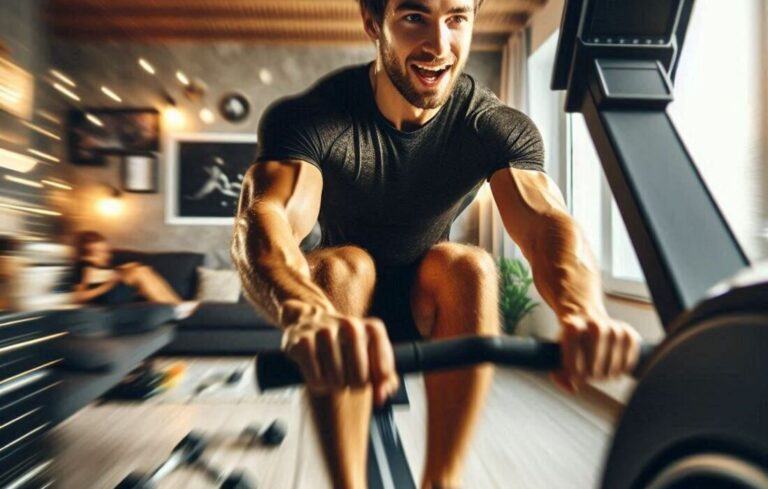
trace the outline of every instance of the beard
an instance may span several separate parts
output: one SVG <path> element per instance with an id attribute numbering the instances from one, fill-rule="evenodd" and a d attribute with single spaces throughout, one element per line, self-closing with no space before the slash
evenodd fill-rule
<path id="1" fill-rule="evenodd" d="M 458 74 L 462 73 L 464 63 L 458 67 L 455 63 L 450 69 L 451 73 L 446 73 L 446 76 L 450 76 L 446 89 L 441 93 L 439 88 L 435 90 L 425 93 L 419 91 L 407 72 L 408 68 L 406 62 L 406 66 L 401 66 L 393 50 L 386 40 L 381 40 L 379 50 L 385 71 L 393 84 L 406 101 L 415 107 L 422 109 L 434 109 L 442 106 L 452 94 L 454 86 L 458 79 Z M 433 60 L 413 60 L 417 62 L 421 61 L 430 62 Z"/>

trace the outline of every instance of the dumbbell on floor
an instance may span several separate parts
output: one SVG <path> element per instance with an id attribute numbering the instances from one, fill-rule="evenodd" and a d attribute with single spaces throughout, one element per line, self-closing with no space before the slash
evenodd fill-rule
<path id="1" fill-rule="evenodd" d="M 154 489 L 160 480 L 181 466 L 192 464 L 198 461 L 206 448 L 206 442 L 202 435 L 196 432 L 190 432 L 176 445 L 169 456 L 159 467 L 149 474 L 137 472 L 133 472 L 121 481 L 115 489 Z"/>
<path id="2" fill-rule="evenodd" d="M 211 466 L 205 461 L 201 459 L 194 464 L 194 467 L 200 470 L 221 489 L 254 489 L 258 486 L 252 484 L 244 472 L 238 471 L 234 471 L 225 477 L 219 470 Z"/>
<path id="3" fill-rule="evenodd" d="M 230 474 L 224 481 L 221 485 L 219 489 L 255 489 L 257 486 L 251 484 L 248 479 L 245 473 L 239 471 L 235 471 Z"/>
<path id="4" fill-rule="evenodd" d="M 248 425 L 241 433 L 241 438 L 248 445 L 254 445 L 257 441 L 263 445 L 272 446 L 277 446 L 281 444 L 287 433 L 287 425 L 282 421 L 276 418 L 273 422 L 266 426 L 255 424 Z"/>

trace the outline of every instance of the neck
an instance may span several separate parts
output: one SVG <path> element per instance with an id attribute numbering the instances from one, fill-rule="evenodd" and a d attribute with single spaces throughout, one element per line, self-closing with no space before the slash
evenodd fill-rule
<path id="1" fill-rule="evenodd" d="M 369 68 L 369 77 L 376 104 L 381 114 L 398 130 L 412 130 L 422 126 L 430 120 L 439 112 L 440 108 L 428 109 L 423 109 L 414 106 L 407 101 L 393 84 L 386 72 L 379 57 Z"/>

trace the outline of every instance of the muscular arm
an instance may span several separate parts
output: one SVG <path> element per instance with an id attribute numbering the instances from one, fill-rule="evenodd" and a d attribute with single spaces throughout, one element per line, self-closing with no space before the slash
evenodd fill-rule
<path id="1" fill-rule="evenodd" d="M 233 261 L 240 274 L 247 297 L 276 324 L 281 325 L 281 307 L 286 300 L 295 299 L 328 311 L 334 311 L 333 306 L 321 288 L 312 282 L 308 264 L 299 247 L 300 240 L 309 233 L 318 216 L 322 189 L 322 177 L 320 171 L 308 163 L 297 161 L 283 162 L 266 162 L 253 165 L 246 174 L 243 181 L 231 250 Z"/>
<path id="2" fill-rule="evenodd" d="M 506 169 L 495 172 L 491 179 L 491 187 L 505 227 L 510 236 L 520 247 L 522 252 L 530 264 L 535 285 L 544 299 L 560 317 L 569 314 L 594 313 L 606 314 L 602 298 L 602 287 L 599 267 L 580 228 L 570 215 L 559 189 L 544 172 L 514 169 Z"/>
<path id="3" fill-rule="evenodd" d="M 491 179 L 491 187 L 506 230 L 517 243 L 530 263 L 535 284 L 542 296 L 557 314 L 561 327 L 560 335 L 563 369 L 552 376 L 554 381 L 569 391 L 576 391 L 590 377 L 601 379 L 613 377 L 632 370 L 637 363 L 640 345 L 640 336 L 629 324 L 610 318 L 604 306 L 600 270 L 581 230 L 569 214 L 559 189 L 544 173 L 530 170 L 504 169 L 494 173 Z"/>

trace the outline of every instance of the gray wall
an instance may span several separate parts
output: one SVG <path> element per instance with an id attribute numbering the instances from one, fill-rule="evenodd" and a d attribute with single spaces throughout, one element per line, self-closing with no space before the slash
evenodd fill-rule
<path id="1" fill-rule="evenodd" d="M 161 85 L 176 99 L 188 122 L 181 132 L 255 133 L 261 112 L 276 98 L 302 91 L 323 75 L 342 66 L 370 61 L 374 56 L 373 47 L 319 47 L 260 45 L 230 42 L 153 45 L 134 43 L 86 43 L 58 40 L 53 50 L 53 63 L 76 80 L 85 106 L 119 106 L 99 92 L 101 85 L 107 85 L 122 97 L 124 106 L 162 108 Z M 100 229 L 116 246 L 154 250 L 192 250 L 208 253 L 211 266 L 227 266 L 231 226 L 185 226 L 165 224 L 164 159 L 161 154 L 159 194 L 124 194 L 125 208 L 120 219 L 105 219 L 92 211 L 94 199 L 102 192 L 97 184 L 103 181 L 119 187 L 119 162 L 116 158 L 104 167 L 69 166 L 72 180 L 78 185 L 77 207 L 73 210 L 77 217 L 78 227 Z M 241 124 L 233 125 L 218 118 L 212 125 L 204 125 L 196 115 L 204 105 L 213 109 L 222 94 L 234 90 L 247 94 L 252 104 L 252 115 Z M 466 70 L 495 91 L 499 90 L 501 53 L 479 52 L 472 54 Z M 205 99 L 196 103 L 186 100 L 174 75 L 179 68 L 190 77 L 203 80 L 208 88 Z M 455 225 L 452 235 L 453 239 L 466 242 L 476 242 L 477 222 L 475 209 L 471 208 Z M 136 64 L 139 56 L 151 60 L 157 71 L 157 78 L 149 76 Z M 258 78 L 261 69 L 268 69 L 274 80 L 266 85 Z"/>

